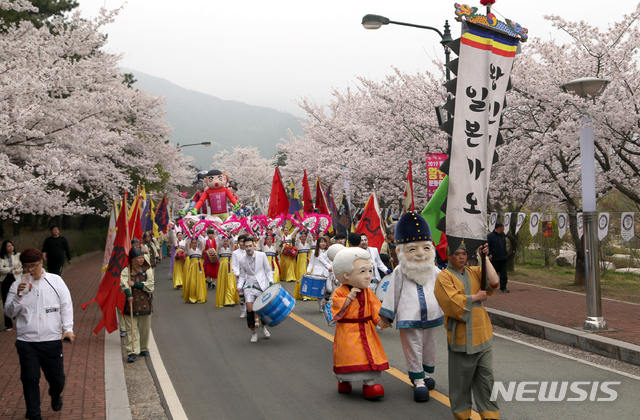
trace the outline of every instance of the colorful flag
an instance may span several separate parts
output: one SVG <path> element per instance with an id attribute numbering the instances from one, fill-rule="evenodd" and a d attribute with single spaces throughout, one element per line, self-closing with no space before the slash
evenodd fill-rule
<path id="1" fill-rule="evenodd" d="M 447 238 L 445 232 L 438 229 L 438 225 L 441 219 L 445 217 L 445 214 L 441 208 L 447 197 L 448 190 L 449 178 L 445 176 L 442 182 L 437 189 L 423 211 L 422 215 L 428 223 L 431 230 L 434 241 L 434 244 L 440 256 L 443 260 L 447 260 L 446 245 L 447 247 Z"/>
<path id="2" fill-rule="evenodd" d="M 153 222 L 151 212 L 151 201 L 149 198 L 146 203 L 142 212 L 141 223 L 143 233 L 145 232 L 149 232 L 153 230 Z"/>
<path id="3" fill-rule="evenodd" d="M 412 180 L 412 163 L 409 159 L 409 171 L 407 175 L 407 185 L 404 192 L 404 199 L 403 206 L 405 212 L 410 211 L 414 211 L 413 183 Z"/>
<path id="4" fill-rule="evenodd" d="M 140 208 L 142 201 L 141 197 L 138 195 L 135 200 L 132 206 L 133 210 L 129 212 L 130 216 L 129 215 L 128 227 L 129 233 L 131 238 L 136 238 L 141 240 L 143 232 L 142 229 L 140 215 L 141 211 Z"/>
<path id="5" fill-rule="evenodd" d="M 117 216 L 117 206 L 114 200 L 111 210 L 110 220 L 108 230 L 106 241 L 104 257 L 103 258 L 103 265 L 102 272 L 106 271 L 108 266 L 113 249 L 113 246 L 116 235 L 117 230 L 116 226 Z"/>
<path id="6" fill-rule="evenodd" d="M 385 236 L 384 229 L 382 225 L 382 218 L 376 194 L 375 191 L 368 200 L 364 208 L 364 210 L 356 229 L 356 233 L 367 235 L 369 246 L 376 247 L 379 251 L 385 240 Z"/>
<path id="7" fill-rule="evenodd" d="M 289 201 L 287 197 L 287 193 L 282 181 L 282 179 L 278 167 L 276 169 L 273 178 L 267 217 L 274 218 L 281 214 L 287 214 L 289 209 Z"/>
<path id="8" fill-rule="evenodd" d="M 300 201 L 300 199 L 294 184 L 293 178 L 291 178 L 289 189 L 289 198 L 290 196 L 289 205 L 289 211 L 288 209 L 289 214 L 296 214 L 300 215 L 302 208 Z"/>
<path id="9" fill-rule="evenodd" d="M 333 198 L 332 188 L 332 184 L 327 188 L 326 195 L 328 208 L 330 217 L 332 221 L 331 225 L 329 229 L 329 233 L 332 234 L 336 228 L 338 224 L 338 217 L 335 202 Z"/>
<path id="10" fill-rule="evenodd" d="M 316 203 L 316 207 L 321 214 L 329 214 L 328 205 L 326 201 L 326 195 L 319 175 L 316 179 L 316 197 L 315 201 Z"/>
<path id="11" fill-rule="evenodd" d="M 302 179 L 303 193 L 303 211 L 306 213 L 314 213 L 314 207 L 307 175 L 306 170 L 304 170 L 303 181 Z"/>
<path id="12" fill-rule="evenodd" d="M 448 155 L 444 153 L 431 153 L 433 154 L 426 153 L 427 186 L 427 201 L 430 200 L 441 183 L 446 175 L 439 169 L 443 162 L 446 161 Z"/>
<path id="13" fill-rule="evenodd" d="M 348 235 L 353 229 L 353 223 L 351 215 L 350 208 L 347 197 L 344 193 L 341 198 L 340 204 L 337 210 L 337 222 L 335 226 L 338 232 Z"/>
<path id="14" fill-rule="evenodd" d="M 166 195 L 164 195 L 155 212 L 155 222 L 158 226 L 158 230 L 166 233 L 167 228 L 169 221 L 169 216 L 168 205 Z"/>
<path id="15" fill-rule="evenodd" d="M 126 191 L 123 200 L 123 204 L 116 224 L 117 230 L 116 236 L 113 244 L 113 248 L 107 269 L 104 273 L 95 298 L 89 302 L 81 305 L 83 311 L 91 303 L 96 302 L 100 307 L 103 315 L 100 321 L 93 331 L 96 335 L 104 326 L 109 334 L 118 329 L 116 311 L 116 307 L 123 311 L 125 302 L 125 294 L 121 291 L 120 284 L 120 276 L 124 267 L 128 266 L 129 260 L 130 241 L 127 220 Z"/>

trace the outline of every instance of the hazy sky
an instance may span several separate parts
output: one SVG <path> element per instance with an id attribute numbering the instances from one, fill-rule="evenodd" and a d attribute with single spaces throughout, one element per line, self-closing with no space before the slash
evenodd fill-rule
<path id="1" fill-rule="evenodd" d="M 361 24 L 362 17 L 369 13 L 384 15 L 392 20 L 442 28 L 448 19 L 455 39 L 460 35 L 460 24 L 454 20 L 454 1 L 414 0 L 341 0 L 307 1 L 275 0 L 269 1 L 171 0 L 78 0 L 84 16 L 96 16 L 101 6 L 112 9 L 122 6 L 122 10 L 115 23 L 106 28 L 109 37 L 108 51 L 123 55 L 122 66 L 166 79 L 181 86 L 225 99 L 274 108 L 301 116 L 305 113 L 294 103 L 302 97 L 311 97 L 317 102 L 329 104 L 332 88 L 344 89 L 357 83 L 357 76 L 379 80 L 392 72 L 392 66 L 408 72 L 434 70 L 432 59 L 445 60 L 438 33 L 427 30 L 390 25 L 377 30 L 365 30 Z M 582 20 L 603 28 L 635 10 L 638 0 L 619 0 L 607 2 L 591 0 L 544 0 L 532 1 L 498 0 L 493 10 L 502 21 L 506 17 L 528 28 L 530 37 L 568 39 L 553 27 L 542 16 L 554 14 L 576 22 Z M 466 3 L 481 7 L 479 1 Z"/>

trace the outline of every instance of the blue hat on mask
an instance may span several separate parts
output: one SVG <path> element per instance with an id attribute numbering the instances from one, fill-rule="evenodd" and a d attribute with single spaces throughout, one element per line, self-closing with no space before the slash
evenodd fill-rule
<path id="1" fill-rule="evenodd" d="M 433 241 L 431 230 L 426 220 L 419 214 L 415 212 L 407 212 L 401 217 L 396 226 L 394 235 L 395 243 L 398 244 L 402 244 L 421 241 Z"/>

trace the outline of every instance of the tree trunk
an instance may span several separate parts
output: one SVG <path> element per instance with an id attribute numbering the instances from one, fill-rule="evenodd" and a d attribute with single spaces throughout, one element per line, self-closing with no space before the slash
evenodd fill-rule
<path id="1" fill-rule="evenodd" d="M 580 239 L 579 235 L 577 217 L 576 213 L 570 213 L 569 217 L 570 221 L 570 230 L 573 243 L 576 250 L 576 260 L 574 282 L 574 286 L 582 286 L 586 284 L 585 260 L 585 256 L 583 239 Z"/>

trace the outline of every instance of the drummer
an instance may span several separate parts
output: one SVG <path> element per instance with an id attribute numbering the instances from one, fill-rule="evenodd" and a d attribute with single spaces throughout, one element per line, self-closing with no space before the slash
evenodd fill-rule
<path id="1" fill-rule="evenodd" d="M 256 251 L 253 237 L 247 235 L 243 240 L 245 254 L 239 261 L 238 265 L 239 271 L 239 275 L 237 279 L 237 293 L 244 292 L 247 312 L 247 324 L 252 332 L 250 342 L 254 343 L 258 341 L 257 329 L 261 329 L 263 336 L 268 339 L 270 334 L 265 325 L 260 326 L 260 320 L 258 316 L 253 310 L 253 303 L 260 294 L 273 284 L 273 272 L 267 256 L 264 252 Z"/>
<path id="2" fill-rule="evenodd" d="M 322 277 L 326 280 L 333 271 L 332 264 L 327 257 L 327 251 L 329 244 L 328 238 L 321 236 L 316 241 L 316 247 L 310 258 L 307 268 L 307 274 Z M 324 298 L 318 298 L 319 310 L 321 313 L 323 307 L 326 302 Z M 333 290 L 329 290 L 330 293 Z M 326 285 L 325 290 L 326 292 Z"/>

